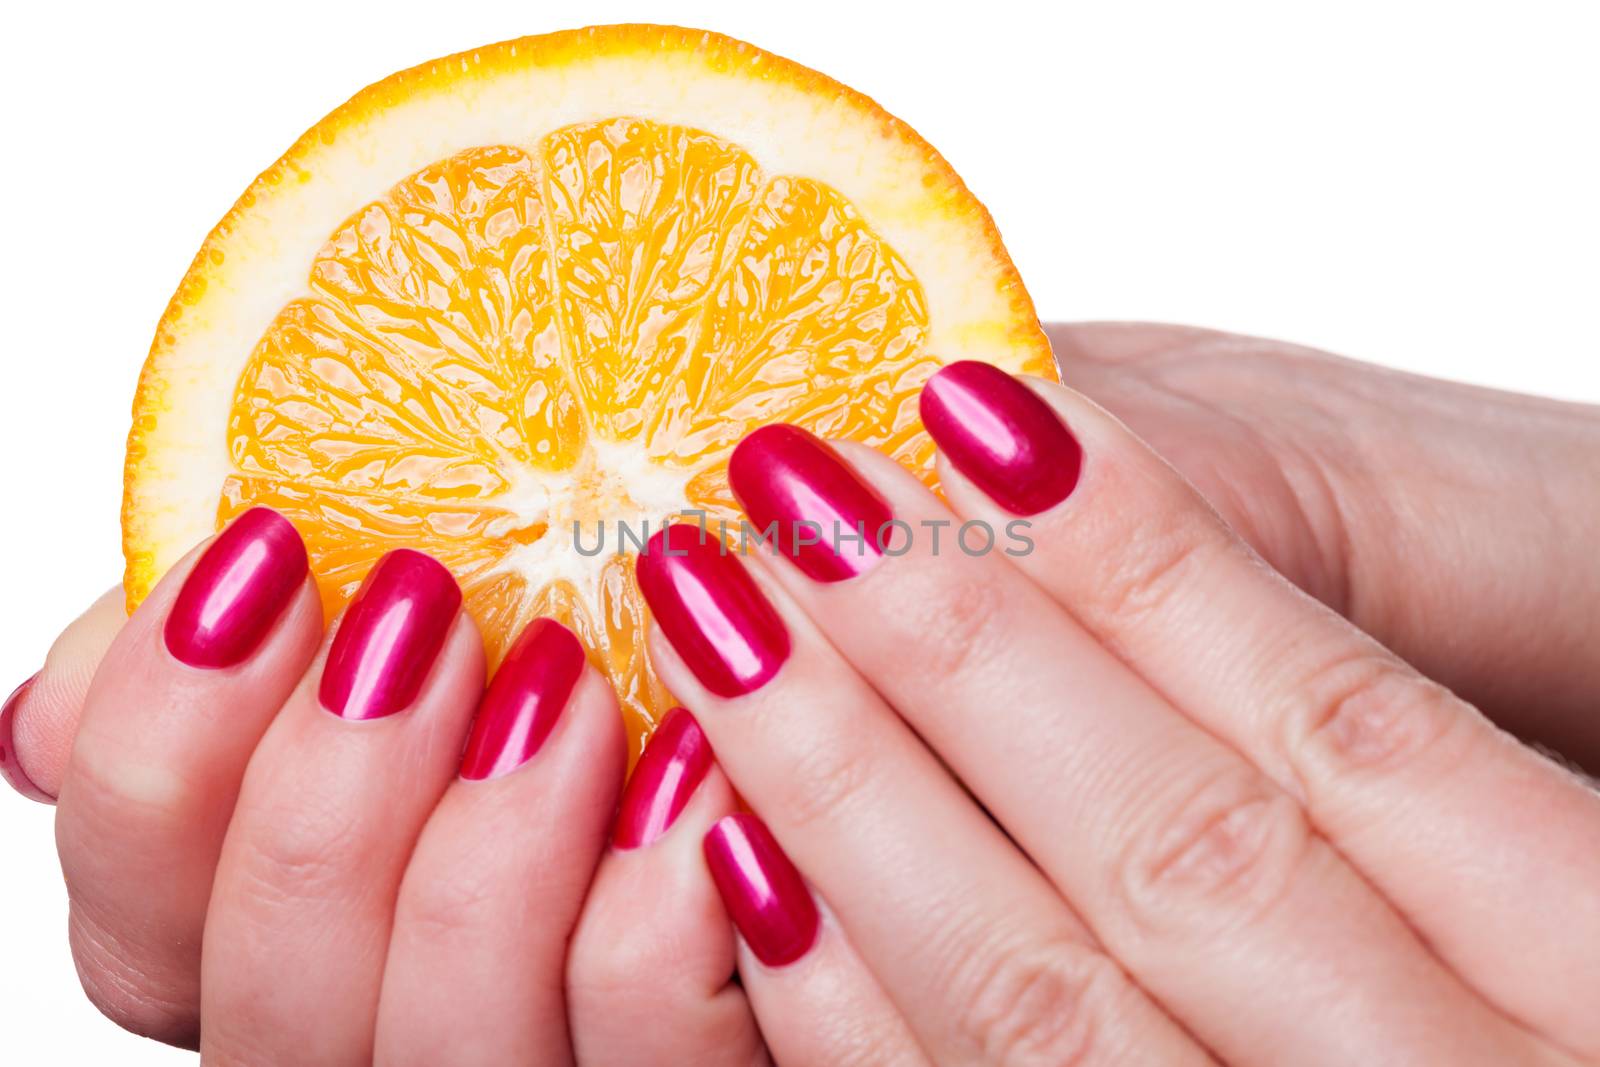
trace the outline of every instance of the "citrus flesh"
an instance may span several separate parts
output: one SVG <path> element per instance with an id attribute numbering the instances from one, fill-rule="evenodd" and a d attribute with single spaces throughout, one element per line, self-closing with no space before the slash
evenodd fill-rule
<path id="1" fill-rule="evenodd" d="M 124 530 L 130 608 L 192 544 L 252 505 L 277 508 L 303 533 L 329 616 L 345 604 L 378 556 L 400 545 L 428 551 L 455 572 L 493 663 L 523 624 L 544 614 L 571 624 L 618 691 L 635 754 L 671 700 L 649 665 L 630 550 L 669 517 L 688 511 L 737 522 L 724 467 L 731 447 L 754 426 L 781 420 L 881 448 L 932 482 L 932 446 L 916 419 L 917 389 L 945 361 L 974 358 L 1053 378 L 1050 349 L 988 215 L 934 150 L 868 100 L 806 69 L 718 35 L 661 27 L 599 27 L 505 43 L 410 70 L 366 90 L 314 128 L 254 184 L 207 240 L 162 322 L 141 380 L 127 460 Z"/>

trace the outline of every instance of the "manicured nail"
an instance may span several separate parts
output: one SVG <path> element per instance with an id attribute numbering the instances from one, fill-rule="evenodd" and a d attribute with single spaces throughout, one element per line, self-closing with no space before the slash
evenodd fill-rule
<path id="1" fill-rule="evenodd" d="M 320 701 L 327 710 L 348 720 L 378 719 L 403 710 L 413 702 L 443 645 L 461 603 L 461 593 L 450 572 L 429 556 L 407 548 L 388 552 L 372 569 L 345 613 L 328 655 L 320 687 Z"/>
<path id="2" fill-rule="evenodd" d="M 737 813 L 723 817 L 705 834 L 703 849 L 711 874 L 730 917 L 756 956 L 767 966 L 778 967 L 798 960 L 814 945 L 819 927 L 819 914 L 806 884 L 763 823 L 751 813 Z"/>
<path id="3" fill-rule="evenodd" d="M 583 671 L 586 659 L 582 645 L 570 630 L 552 619 L 540 618 L 528 624 L 501 663 L 476 713 L 459 770 L 463 779 L 478 780 L 498 777 L 519 768 L 540 749 L 555 725 Z"/>
<path id="4" fill-rule="evenodd" d="M 919 400 L 922 423 L 952 465 L 1005 509 L 1019 515 L 1037 514 L 1063 501 L 1077 484 L 1082 461 L 1082 448 L 1045 401 L 1015 378 L 993 365 L 963 360 L 944 367 L 926 382 Z"/>
<path id="5" fill-rule="evenodd" d="M 304 582 L 308 569 L 307 554 L 301 537 L 289 521 L 270 508 L 256 507 L 241 514 L 211 543 L 186 578 L 165 623 L 164 640 L 171 655 L 189 666 L 211 669 L 235 666 L 253 653 Z"/>
<path id="6" fill-rule="evenodd" d="M 715 535 L 696 526 L 679 524 L 666 527 L 650 539 L 637 561 L 637 580 L 658 625 L 681 657 L 708 691 L 727 698 L 752 692 L 773 676 L 790 653 L 790 640 L 783 623 L 736 555 L 736 549 L 725 545 Z"/>
<path id="7" fill-rule="evenodd" d="M 624 850 L 642 847 L 660 838 L 673 824 L 712 766 L 713 756 L 709 742 L 691 713 L 682 708 L 674 708 L 658 725 L 635 767 L 624 791 L 613 836 L 613 847 Z"/>
<path id="8" fill-rule="evenodd" d="M 825 442 L 799 427 L 777 423 L 750 432 L 733 451 L 728 466 L 730 485 L 749 519 L 764 536 L 770 529 L 772 546 L 814 580 L 831 583 L 854 577 L 878 563 L 894 514 L 886 501 L 864 481 Z"/>
<path id="9" fill-rule="evenodd" d="M 36 679 L 37 675 L 24 681 L 0 706 L 0 777 L 25 798 L 52 805 L 56 799 L 33 782 L 20 766 L 17 756 L 13 738 L 13 730 L 16 711 Z"/>

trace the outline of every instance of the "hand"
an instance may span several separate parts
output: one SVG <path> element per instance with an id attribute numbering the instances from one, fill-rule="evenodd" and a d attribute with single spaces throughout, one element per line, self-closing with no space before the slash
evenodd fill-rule
<path id="1" fill-rule="evenodd" d="M 1585 635 L 1594 632 L 1593 570 L 1579 551 L 1584 522 L 1542 523 L 1544 495 L 1559 496 L 1569 512 L 1579 512 L 1600 496 L 1581 487 L 1594 483 L 1594 412 L 1401 376 L 1265 342 L 1157 326 L 1082 326 L 1052 330 L 1067 375 L 1163 445 L 1245 535 L 1292 578 L 1468 689 L 1484 691 L 1507 725 L 1560 744 L 1569 753 L 1594 751 L 1595 721 L 1578 714 L 1595 685 Z M 122 618 L 122 594 L 114 591 L 63 635 L 26 700 L 8 704 L 6 727 L 15 713 L 17 745 L 0 735 L 0 755 L 18 781 L 36 780 L 46 798 L 59 790 L 88 680 Z M 1391 545 L 1428 545 L 1438 541 L 1438 515 L 1454 508 L 1450 552 L 1395 553 Z M 1507 554 L 1507 527 L 1540 549 Z M 1506 701 L 1512 685 L 1547 696 L 1546 701 Z M 1430 613 L 1394 609 L 1411 603 L 1451 619 L 1451 627 L 1432 626 Z M 1307 423 L 1307 397 L 1320 397 L 1324 418 Z M 1377 462 L 1396 450 L 1414 460 L 1398 468 Z M 1498 568 L 1516 579 L 1485 585 L 1481 576 Z M 1483 494 L 1492 492 L 1505 506 L 1483 510 Z M 1395 441 L 1395 426 L 1411 426 L 1411 440 Z M 1527 591 L 1557 590 L 1542 604 Z M 1525 648 L 1509 645 L 1507 635 L 1526 635 Z M 1492 439 L 1477 431 L 1484 423 L 1499 427 Z"/>
<path id="2" fill-rule="evenodd" d="M 1477 705 L 1508 729 L 1600 773 L 1600 656 L 1600 570 L 1592 566 L 1591 532 L 1600 522 L 1600 410 L 1396 373 L 1281 342 L 1157 324 L 1056 324 L 1047 328 L 1065 377 L 1155 446 L 1263 557 L 1290 580 Z M 96 663 L 124 618 L 122 591 L 113 590 L 61 636 L 26 700 L 13 706 L 14 746 L 0 723 L 0 749 L 9 750 L 11 780 L 32 783 L 46 799 L 58 791 L 81 705 Z"/>
<path id="3" fill-rule="evenodd" d="M 697 712 L 730 778 L 826 904 L 823 931 L 853 944 L 934 1061 L 951 1063 L 1600 1064 L 1600 895 L 1600 796 L 1282 579 L 1166 464 L 1114 419 L 1072 390 L 1036 381 L 1024 385 L 985 364 L 958 364 L 939 373 L 923 394 L 924 421 L 939 443 L 948 508 L 896 464 L 853 444 L 832 451 L 800 430 L 771 426 L 746 438 L 729 464 L 733 489 L 757 530 L 776 522 L 777 544 L 744 562 L 692 527 L 675 527 L 652 542 L 638 570 L 657 625 L 651 649 L 668 685 Z M 811 912 L 805 889 L 778 877 L 733 913 L 750 945 L 803 943 Z M 886 553 L 835 540 L 836 523 L 877 531 L 898 519 Z M 1029 516 L 1032 551 L 1002 554 L 1017 516 Z M 998 531 L 995 551 L 969 555 L 953 539 L 962 522 L 973 523 L 969 547 Z"/>
<path id="4" fill-rule="evenodd" d="M 1593 531 L 1600 527 L 1600 409 L 1525 397 L 1388 371 L 1289 344 L 1189 328 L 1143 324 L 1084 324 L 1048 328 L 1065 379 L 1116 415 L 1174 465 L 1269 564 L 1428 674 L 1454 689 L 1512 731 L 1600 774 L 1600 578 L 1594 559 Z"/>
<path id="5" fill-rule="evenodd" d="M 528 1063 L 730 1064 L 843 1062 L 851 1046 L 869 1039 L 889 1063 L 922 1061 L 860 960 L 837 938 L 817 945 L 812 968 L 733 984 L 735 938 L 701 854 L 703 835 L 738 831 L 732 792 L 687 712 L 668 719 L 621 801 L 621 823 L 610 841 L 625 751 L 616 701 L 570 631 L 547 619 L 529 624 L 484 694 L 482 645 L 449 572 L 423 554 L 403 550 L 384 557 L 327 640 L 300 536 L 276 513 L 257 508 L 178 564 L 112 639 L 88 691 L 58 800 L 57 841 L 70 899 L 70 944 L 87 993 L 101 1011 L 128 1030 L 201 1051 L 206 1063 L 441 1065 Z"/>

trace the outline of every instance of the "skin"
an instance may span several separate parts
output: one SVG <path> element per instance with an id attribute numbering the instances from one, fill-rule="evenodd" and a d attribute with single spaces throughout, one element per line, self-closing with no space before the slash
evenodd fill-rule
<path id="1" fill-rule="evenodd" d="M 1169 461 L 1274 569 L 1513 731 L 1594 772 L 1600 764 L 1600 571 L 1594 564 L 1591 532 L 1600 522 L 1600 416 L 1595 407 L 1516 395 L 1390 371 L 1289 344 L 1184 327 L 1143 324 L 1091 324 L 1048 328 L 1066 381 L 1107 409 Z"/>
<path id="2" fill-rule="evenodd" d="M 793 637 L 794 651 L 774 680 L 741 698 L 707 694 L 656 633 L 657 663 L 709 733 L 720 762 L 665 837 L 638 851 L 607 848 L 623 744 L 610 694 L 590 670 L 544 748 L 518 772 L 486 782 L 455 781 L 453 761 L 481 686 L 481 651 L 463 615 L 413 706 L 374 732 L 313 706 L 325 644 L 309 585 L 249 661 L 223 672 L 194 672 L 168 657 L 157 635 L 193 554 L 123 626 L 110 596 L 65 632 L 17 715 L 18 758 L 33 780 L 62 798 L 57 830 L 72 903 L 72 946 L 91 999 L 120 1025 L 227 1062 L 453 1062 L 806 1063 L 1305 1062 L 1600 1062 L 1591 945 L 1600 937 L 1600 799 L 1581 781 L 1501 729 L 1600 767 L 1599 571 L 1582 539 L 1600 505 L 1600 419 L 1593 410 L 1408 377 L 1278 344 L 1174 327 L 1101 325 L 1051 330 L 1071 390 L 1035 383 L 1089 457 L 1072 497 L 1034 520 L 1038 552 L 1020 560 L 898 557 L 849 582 L 823 587 L 775 556 L 753 566 Z M 733 933 L 699 856 L 700 836 L 733 805 L 733 789 L 766 820 L 821 899 L 821 940 L 796 965 L 764 968 Z M 907 475 L 868 449 L 840 449 L 903 517 L 951 515 Z M 946 465 L 948 508 L 1003 525 L 1008 516 Z"/>

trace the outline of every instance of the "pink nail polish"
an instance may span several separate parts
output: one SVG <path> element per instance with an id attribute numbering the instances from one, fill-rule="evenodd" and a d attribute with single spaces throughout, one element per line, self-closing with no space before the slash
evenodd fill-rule
<path id="1" fill-rule="evenodd" d="M 585 652 L 573 632 L 552 619 L 540 618 L 530 622 L 507 653 L 478 708 L 461 762 L 460 773 L 464 779 L 480 780 L 502 776 L 518 768 L 537 753 L 553 729 L 584 669 Z"/>
<path id="2" fill-rule="evenodd" d="M 432 558 L 414 550 L 400 549 L 387 553 L 372 569 L 342 618 L 325 665 L 318 696 L 325 709 L 348 720 L 378 719 L 401 711 L 413 702 L 443 645 L 461 603 L 461 593 L 451 574 Z"/>
<path id="3" fill-rule="evenodd" d="M 820 916 L 806 884 L 763 823 L 751 813 L 736 813 L 720 819 L 704 837 L 703 850 L 714 881 L 733 922 L 758 959 L 770 967 L 784 966 L 801 958 L 816 941 Z"/>
<path id="4" fill-rule="evenodd" d="M 37 675 L 26 680 L 14 690 L 0 707 L 0 776 L 23 797 L 43 803 L 53 804 L 56 799 L 33 782 L 21 767 L 17 757 L 13 737 L 15 714 L 36 679 Z"/>
<path id="5" fill-rule="evenodd" d="M 1034 515 L 1062 502 L 1077 485 L 1082 461 L 1082 448 L 1050 407 L 1040 397 L 1003 370 L 983 362 L 963 361 L 945 366 L 925 384 L 919 402 L 923 424 L 952 465 L 1005 509 L 1019 515 Z"/>
<path id="6" fill-rule="evenodd" d="M 823 582 L 837 582 L 861 574 L 881 560 L 893 513 L 886 501 L 862 479 L 826 443 L 801 428 L 783 423 L 761 427 L 747 435 L 732 452 L 728 466 L 730 485 L 753 526 L 764 535 L 770 529 L 773 547 L 811 578 Z"/>
<path id="7" fill-rule="evenodd" d="M 736 555 L 737 549 L 723 544 L 714 533 L 689 524 L 667 526 L 650 539 L 637 561 L 637 579 L 654 617 L 677 652 L 709 691 L 725 698 L 754 691 L 774 675 L 790 653 L 790 639 L 781 620 Z"/>
<path id="8" fill-rule="evenodd" d="M 653 733 L 625 788 L 613 837 L 613 846 L 624 851 L 645 846 L 658 839 L 671 827 L 713 765 L 713 755 L 709 742 L 691 713 L 681 707 L 669 712 Z"/>
<path id="9" fill-rule="evenodd" d="M 301 537 L 289 521 L 270 508 L 256 507 L 241 514 L 209 545 L 186 578 L 164 625 L 164 641 L 170 653 L 183 663 L 197 668 L 216 669 L 237 665 L 253 653 L 304 582 L 308 569 L 307 554 Z"/>

